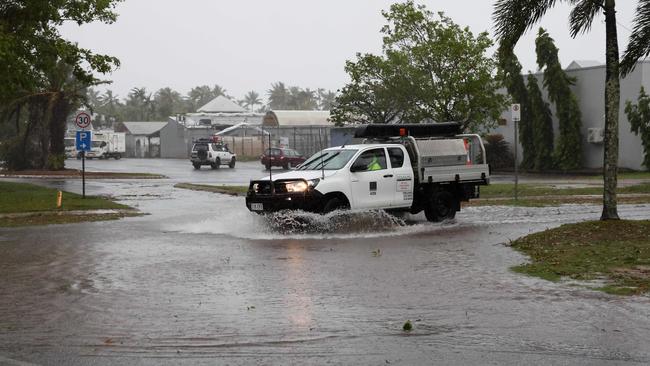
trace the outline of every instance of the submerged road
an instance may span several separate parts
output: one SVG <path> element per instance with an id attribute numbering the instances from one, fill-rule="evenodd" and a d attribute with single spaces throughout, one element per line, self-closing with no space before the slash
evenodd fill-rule
<path id="1" fill-rule="evenodd" d="M 335 364 L 378 365 L 485 364 L 630 365 L 650 364 L 650 297 L 615 297 L 570 284 L 558 284 L 514 274 L 508 268 L 527 260 L 504 244 L 522 235 L 571 222 L 598 218 L 601 210 L 597 206 L 567 205 L 557 208 L 474 207 L 462 210 L 453 221 L 432 225 L 419 216 L 397 219 L 381 212 L 335 213 L 325 217 L 304 214 L 301 221 L 310 223 L 292 232 L 277 230 L 295 218 L 281 214 L 268 219 L 247 212 L 242 198 L 176 189 L 172 185 L 181 181 L 196 183 L 240 183 L 264 174 L 260 166 L 248 162 L 233 170 L 193 171 L 189 163 L 160 160 L 123 160 L 130 171 L 160 173 L 170 176 L 169 180 L 89 181 L 89 193 L 109 194 L 149 215 L 116 221 L 0 230 L 0 365 L 168 365 Z M 650 218 L 649 205 L 621 206 L 621 216 L 632 219 Z M 67 180 L 32 180 L 45 185 L 75 190 L 80 182 Z M 120 171 L 120 162 L 104 162 L 104 170 Z M 411 333 L 401 331 L 406 319 L 414 324 Z"/>

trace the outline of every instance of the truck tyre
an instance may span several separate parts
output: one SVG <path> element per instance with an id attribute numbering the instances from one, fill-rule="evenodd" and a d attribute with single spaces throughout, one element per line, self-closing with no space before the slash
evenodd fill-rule
<path id="1" fill-rule="evenodd" d="M 438 222 L 447 219 L 454 219 L 456 212 L 454 198 L 450 192 L 444 191 L 440 191 L 434 193 L 425 208 L 425 215 L 428 221 L 433 222 Z"/>
<path id="2" fill-rule="evenodd" d="M 199 163 L 193 163 L 193 165 L 194 169 L 199 170 L 201 168 L 201 164 Z"/>
<path id="3" fill-rule="evenodd" d="M 212 169 L 219 169 L 221 163 L 219 158 L 217 158 L 214 163 L 211 164 Z"/>
<path id="4" fill-rule="evenodd" d="M 265 167 L 266 167 L 266 170 L 271 170 L 271 164 L 269 163 L 267 163 Z"/>
<path id="5" fill-rule="evenodd" d="M 118 153 L 114 155 L 114 159 L 117 160 L 121 159 L 121 155 L 122 154 Z"/>
<path id="6" fill-rule="evenodd" d="M 289 163 L 284 163 L 282 166 L 284 170 L 288 170 L 289 168 Z"/>
<path id="7" fill-rule="evenodd" d="M 323 209 L 323 213 L 326 214 L 333 211 L 338 210 L 345 209 L 349 208 L 347 204 L 344 201 L 337 197 L 331 197 L 325 204 Z"/>
<path id="8" fill-rule="evenodd" d="M 232 158 L 229 164 L 228 163 L 229 167 L 230 168 L 234 168 L 236 163 L 236 159 L 237 158 L 233 157 Z"/>

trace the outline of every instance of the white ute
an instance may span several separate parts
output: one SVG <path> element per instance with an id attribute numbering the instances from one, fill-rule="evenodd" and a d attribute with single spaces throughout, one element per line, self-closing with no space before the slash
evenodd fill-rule
<path id="1" fill-rule="evenodd" d="M 454 217 L 456 212 L 460 210 L 460 202 L 479 197 L 479 186 L 489 184 L 490 170 L 485 157 L 485 150 L 480 136 L 473 134 L 460 134 L 460 125 L 456 123 L 438 123 L 417 125 L 368 125 L 357 130 L 355 137 L 366 139 L 363 144 L 334 147 L 319 151 L 293 171 L 251 181 L 246 198 L 246 204 L 249 210 L 260 213 L 291 209 L 325 213 L 338 209 L 381 209 L 391 211 L 406 211 L 414 214 L 424 210 L 428 221 L 439 221 Z"/>
<path id="2" fill-rule="evenodd" d="M 222 144 L 219 140 L 212 138 L 201 138 L 194 141 L 190 156 L 190 161 L 195 169 L 200 169 L 202 165 L 209 165 L 213 169 L 219 169 L 221 165 L 227 165 L 231 168 L 234 168 L 236 163 L 236 154 L 229 151 L 227 145 Z"/>

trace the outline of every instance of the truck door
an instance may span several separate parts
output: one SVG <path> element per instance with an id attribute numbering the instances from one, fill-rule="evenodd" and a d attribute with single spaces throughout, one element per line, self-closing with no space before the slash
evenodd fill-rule
<path id="1" fill-rule="evenodd" d="M 386 156 L 385 148 L 374 148 L 365 151 L 360 154 L 350 168 L 350 181 L 353 204 L 353 208 L 389 208 L 393 202 L 394 192 L 394 176 L 388 166 Z"/>
<path id="2" fill-rule="evenodd" d="M 393 175 L 392 179 L 393 187 L 393 198 L 392 207 L 411 207 L 413 199 L 414 177 L 413 169 L 410 164 L 410 160 L 404 148 L 400 147 L 388 147 L 387 150 L 389 158 L 390 167 Z"/>

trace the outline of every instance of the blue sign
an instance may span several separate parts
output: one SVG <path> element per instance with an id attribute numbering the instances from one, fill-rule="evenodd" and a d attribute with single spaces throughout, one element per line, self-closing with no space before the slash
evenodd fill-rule
<path id="1" fill-rule="evenodd" d="M 76 150 L 79 151 L 90 151 L 92 146 L 91 145 L 91 140 L 92 132 L 90 131 L 76 131 Z"/>

